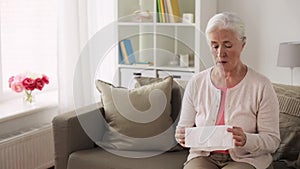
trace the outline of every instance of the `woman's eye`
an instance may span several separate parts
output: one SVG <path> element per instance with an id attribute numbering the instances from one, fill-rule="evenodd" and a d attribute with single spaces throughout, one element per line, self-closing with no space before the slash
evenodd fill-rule
<path id="1" fill-rule="evenodd" d="M 214 44 L 213 43 L 212 48 L 216 49 L 220 46 L 215 44 Z"/>
<path id="2" fill-rule="evenodd" d="M 224 46 L 227 48 L 231 48 L 232 46 L 232 44 L 225 44 Z"/>

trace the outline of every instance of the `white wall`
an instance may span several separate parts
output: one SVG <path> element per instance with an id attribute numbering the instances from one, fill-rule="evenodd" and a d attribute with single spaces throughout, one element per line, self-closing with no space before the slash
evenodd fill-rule
<path id="1" fill-rule="evenodd" d="M 242 60 L 251 67 L 270 78 L 272 82 L 287 84 L 291 84 L 291 73 L 290 68 L 276 67 L 279 43 L 287 41 L 300 41 L 300 0 L 225 0 L 218 0 L 218 11 L 230 11 L 238 13 L 245 22 L 247 27 L 247 44 L 244 52 L 243 53 Z M 300 67 L 294 69 L 294 85 L 300 85 Z"/>

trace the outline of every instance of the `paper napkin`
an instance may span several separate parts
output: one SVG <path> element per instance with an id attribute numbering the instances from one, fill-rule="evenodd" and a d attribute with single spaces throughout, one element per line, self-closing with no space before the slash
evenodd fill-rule
<path id="1" fill-rule="evenodd" d="M 222 125 L 218 126 L 206 126 L 202 127 L 186 128 L 185 131 L 185 146 L 188 147 L 192 147 L 204 151 L 225 150 L 229 149 L 234 148 L 234 141 L 232 137 L 232 133 L 228 132 L 227 133 L 227 128 L 232 128 L 232 126 L 226 125 Z"/>

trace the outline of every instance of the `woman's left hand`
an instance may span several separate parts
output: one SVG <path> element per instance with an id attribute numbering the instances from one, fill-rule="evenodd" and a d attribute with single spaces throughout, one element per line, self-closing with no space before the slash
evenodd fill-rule
<path id="1" fill-rule="evenodd" d="M 235 141 L 235 146 L 244 146 L 246 143 L 247 139 L 246 135 L 241 127 L 239 127 L 233 126 L 233 128 L 228 128 L 227 131 L 232 133 L 233 137 L 233 138 Z"/>

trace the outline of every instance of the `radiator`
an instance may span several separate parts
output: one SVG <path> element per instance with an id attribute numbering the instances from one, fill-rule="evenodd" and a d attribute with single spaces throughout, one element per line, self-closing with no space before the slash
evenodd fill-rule
<path id="1" fill-rule="evenodd" d="M 53 137 L 51 124 L 43 127 L 37 128 L 0 141 L 0 169 L 45 169 L 50 167 L 54 165 L 54 154 Z"/>

